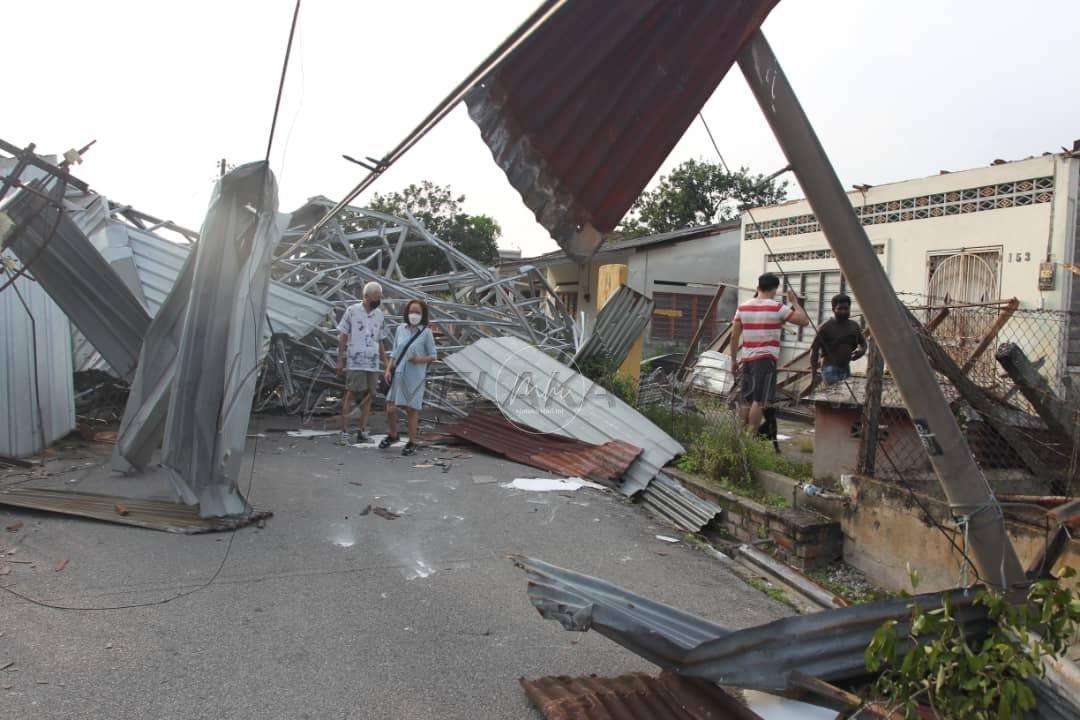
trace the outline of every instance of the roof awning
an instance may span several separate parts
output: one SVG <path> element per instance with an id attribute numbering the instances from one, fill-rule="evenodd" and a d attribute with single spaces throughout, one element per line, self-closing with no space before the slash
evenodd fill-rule
<path id="1" fill-rule="evenodd" d="M 616 4 L 603 0 L 570 0 L 465 96 L 469 111 L 499 165 L 537 219 L 568 254 L 581 262 L 589 258 L 623 217 L 735 61 L 736 54 L 751 33 L 759 27 L 778 0 L 630 0 Z"/>

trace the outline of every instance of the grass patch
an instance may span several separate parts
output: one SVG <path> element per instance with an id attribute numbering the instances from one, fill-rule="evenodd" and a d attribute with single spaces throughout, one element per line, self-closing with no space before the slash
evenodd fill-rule
<path id="1" fill-rule="evenodd" d="M 790 501 L 782 496 L 769 494 L 762 489 L 756 478 L 756 472 L 760 470 L 772 471 L 802 481 L 812 480 L 812 463 L 789 460 L 776 452 L 769 441 L 744 432 L 733 418 L 721 417 L 717 422 L 702 429 L 688 446 L 688 452 L 677 461 L 678 469 L 697 474 L 726 489 L 775 507 L 790 507 Z"/>
<path id="2" fill-rule="evenodd" d="M 782 589 L 776 587 L 756 578 L 748 578 L 747 583 L 752 587 L 763 593 L 775 601 L 793 608 L 796 607 L 788 598 Z"/>

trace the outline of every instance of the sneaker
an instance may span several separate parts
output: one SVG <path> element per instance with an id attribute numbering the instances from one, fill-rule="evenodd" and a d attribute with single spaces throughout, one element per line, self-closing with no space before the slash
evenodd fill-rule
<path id="1" fill-rule="evenodd" d="M 378 446 L 381 449 L 388 449 L 391 445 L 397 441 L 397 438 L 386 435 L 380 442 Z"/>
<path id="2" fill-rule="evenodd" d="M 351 444 L 351 437 L 349 433 L 343 430 L 340 435 L 340 444 L 346 446 Z"/>
<path id="3" fill-rule="evenodd" d="M 366 432 L 362 428 L 356 432 L 356 444 L 364 444 L 369 442 L 369 438 Z"/>
<path id="4" fill-rule="evenodd" d="M 410 441 L 409 440 L 403 448 L 401 454 L 406 457 L 415 453 L 417 449 L 417 445 Z"/>

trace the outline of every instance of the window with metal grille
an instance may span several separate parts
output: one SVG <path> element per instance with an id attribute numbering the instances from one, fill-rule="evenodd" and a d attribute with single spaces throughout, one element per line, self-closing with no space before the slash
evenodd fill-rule
<path id="1" fill-rule="evenodd" d="M 578 310 L 578 292 L 558 292 L 558 297 L 571 317 L 576 317 Z"/>
<path id="2" fill-rule="evenodd" d="M 692 339 L 702 319 L 708 314 L 700 342 L 706 344 L 716 337 L 717 332 L 716 311 L 708 311 L 713 296 L 687 293 L 654 292 L 653 297 L 655 304 L 650 330 L 650 341 L 687 346 Z"/>
<path id="3" fill-rule="evenodd" d="M 814 329 L 832 317 L 832 299 L 835 295 L 843 293 L 852 298 L 851 318 L 857 321 L 861 321 L 861 312 L 857 300 L 851 292 L 846 280 L 839 270 L 829 270 L 798 273 L 792 273 L 782 277 L 782 289 L 790 286 L 803 300 L 805 309 L 812 322 L 812 326 L 800 328 L 785 324 L 783 340 L 790 342 L 810 342 L 815 334 Z"/>

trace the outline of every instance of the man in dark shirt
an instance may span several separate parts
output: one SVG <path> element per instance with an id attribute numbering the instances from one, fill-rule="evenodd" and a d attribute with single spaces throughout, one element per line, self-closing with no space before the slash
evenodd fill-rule
<path id="1" fill-rule="evenodd" d="M 823 351 L 825 359 L 824 365 L 821 369 L 821 377 L 828 386 L 850 378 L 850 362 L 856 360 L 866 354 L 867 344 L 859 324 L 850 319 L 851 301 L 850 297 L 844 294 L 838 294 L 832 298 L 833 317 L 820 327 L 812 343 L 810 360 L 812 371 L 817 375 L 819 366 L 819 356 Z"/>

